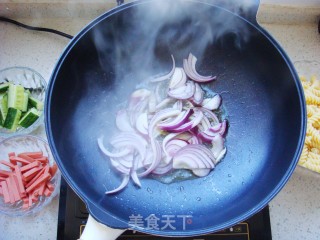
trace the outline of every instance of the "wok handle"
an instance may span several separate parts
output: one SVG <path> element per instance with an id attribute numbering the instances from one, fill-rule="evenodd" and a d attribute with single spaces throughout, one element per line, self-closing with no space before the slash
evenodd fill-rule
<path id="1" fill-rule="evenodd" d="M 114 229 L 102 224 L 98 222 L 97 222 L 90 214 L 85 228 L 80 238 L 80 240 L 115 240 L 126 230 L 124 229 Z"/>

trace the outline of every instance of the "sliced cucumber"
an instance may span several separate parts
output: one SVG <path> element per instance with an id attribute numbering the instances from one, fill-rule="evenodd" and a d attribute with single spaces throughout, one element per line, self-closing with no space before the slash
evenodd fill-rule
<path id="1" fill-rule="evenodd" d="M 1 122 L 0 120 L 0 125 L 2 126 L 4 122 L 7 115 L 8 109 L 8 95 L 5 93 L 1 94 L 0 95 L 0 118 Z"/>
<path id="2" fill-rule="evenodd" d="M 20 125 L 25 128 L 26 128 L 32 125 L 40 116 L 40 114 L 38 110 L 34 108 L 33 108 L 29 110 L 19 122 L 19 126 Z"/>
<path id="3" fill-rule="evenodd" d="M 1 84 L 0 85 L 0 93 L 2 93 L 8 90 L 9 86 L 9 83 L 3 83 Z"/>
<path id="4" fill-rule="evenodd" d="M 26 92 L 24 92 L 24 99 L 23 103 L 22 112 L 26 112 L 28 109 L 28 104 L 29 94 Z"/>
<path id="5" fill-rule="evenodd" d="M 37 99 L 30 96 L 29 97 L 29 103 L 31 106 L 36 108 L 37 110 L 42 111 L 44 106 L 43 102 L 42 102 Z"/>
<path id="6" fill-rule="evenodd" d="M 20 110 L 22 110 L 24 105 L 24 88 L 20 85 L 9 84 L 8 97 L 8 108 L 14 108 Z"/>
<path id="7" fill-rule="evenodd" d="M 0 126 L 8 129 L 12 131 L 16 130 L 18 126 L 26 128 L 32 125 L 40 116 L 44 107 L 44 103 L 31 96 L 31 92 L 27 89 L 20 85 L 11 83 L 0 83 Z"/>
<path id="8" fill-rule="evenodd" d="M 8 129 L 12 131 L 15 131 L 17 128 L 21 115 L 21 111 L 17 109 L 13 108 L 9 108 L 8 111 L 6 118 L 4 122 L 3 127 Z"/>

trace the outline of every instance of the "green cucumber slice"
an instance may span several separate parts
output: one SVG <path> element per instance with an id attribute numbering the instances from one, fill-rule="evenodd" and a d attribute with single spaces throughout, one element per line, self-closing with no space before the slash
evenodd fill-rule
<path id="1" fill-rule="evenodd" d="M 9 87 L 9 83 L 3 83 L 1 84 L 0 85 L 0 93 L 3 93 L 7 91 Z"/>
<path id="2" fill-rule="evenodd" d="M 9 129 L 11 131 L 15 131 L 17 128 L 21 115 L 21 111 L 17 109 L 13 108 L 9 108 L 8 111 L 6 118 L 4 122 L 3 127 Z"/>
<path id="3" fill-rule="evenodd" d="M 7 93 L 3 93 L 5 94 L 0 94 L 0 118 L 1 122 L 0 120 L 0 125 L 2 126 L 4 122 L 7 115 L 8 109 L 8 97 Z"/>
<path id="4" fill-rule="evenodd" d="M 33 108 L 29 110 L 19 122 L 19 126 L 20 125 L 25 128 L 26 128 L 32 125 L 40 116 L 40 114 L 38 110 L 34 108 Z"/>
<path id="5" fill-rule="evenodd" d="M 28 110 L 28 106 L 29 94 L 26 92 L 24 92 L 24 99 L 23 103 L 22 112 L 26 112 Z"/>
<path id="6" fill-rule="evenodd" d="M 9 84 L 8 97 L 8 108 L 14 108 L 20 110 L 22 110 L 24 105 L 24 88 L 20 85 Z"/>
<path id="7" fill-rule="evenodd" d="M 40 111 L 43 110 L 44 105 L 43 102 L 42 102 L 37 99 L 33 97 L 29 96 L 29 104 L 33 107 L 34 107 L 38 110 Z"/>

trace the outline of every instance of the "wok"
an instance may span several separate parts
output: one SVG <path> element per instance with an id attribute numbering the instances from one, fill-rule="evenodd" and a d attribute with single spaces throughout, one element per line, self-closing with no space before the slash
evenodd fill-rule
<path id="1" fill-rule="evenodd" d="M 248 218 L 263 208 L 283 187 L 295 168 L 303 146 L 306 127 L 306 117 L 303 91 L 293 66 L 281 46 L 255 21 L 259 1 L 251 1 L 249 5 L 239 4 L 239 1 L 165 1 L 145 0 L 123 5 L 104 14 L 93 21 L 74 37 L 59 59 L 51 77 L 46 102 L 46 130 L 51 149 L 64 178 L 85 203 L 91 215 L 83 239 L 112 239 L 123 230 L 108 231 L 98 223 L 99 233 L 91 232 L 92 223 L 98 222 L 115 229 L 132 228 L 145 233 L 164 236 L 178 237 L 199 235 L 224 229 Z M 107 138 L 116 133 L 114 121 L 115 113 L 137 85 L 148 77 L 170 70 L 171 53 L 179 66 L 190 51 L 199 58 L 198 68 L 201 73 L 218 75 L 218 80 L 207 86 L 222 95 L 229 123 L 229 129 L 226 141 L 228 151 L 224 160 L 206 177 L 166 184 L 149 177 L 141 179 L 143 187 L 139 188 L 130 183 L 121 193 L 106 196 L 104 191 L 113 189 L 121 183 L 121 178 L 111 167 L 108 160 L 98 151 L 97 138 L 103 134 Z M 155 229 L 133 225 L 129 217 L 141 215 L 144 219 L 153 214 L 160 219 L 158 223 L 167 215 L 174 216 L 175 228 Z M 104 238 L 102 232 L 110 237 Z"/>

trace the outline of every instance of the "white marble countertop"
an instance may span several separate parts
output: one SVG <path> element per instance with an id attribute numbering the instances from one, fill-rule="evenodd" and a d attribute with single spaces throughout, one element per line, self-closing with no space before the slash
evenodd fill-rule
<path id="1" fill-rule="evenodd" d="M 286 186 L 270 203 L 270 209 L 272 232 L 273 239 L 277 240 L 294 239 L 304 239 L 313 240 L 320 239 L 320 175 L 298 167 Z M 320 13 L 320 8 L 282 8 L 267 6 L 261 8 L 258 18 L 262 24 L 280 43 L 287 52 L 293 62 L 304 60 L 320 62 L 320 36 L 317 32 L 316 17 L 312 15 L 316 12 Z M 56 62 L 68 42 L 67 39 L 48 33 L 42 33 L 29 31 L 10 24 L 0 22 L 0 69 L 12 66 L 27 66 L 38 71 L 48 80 Z M 29 239 L 43 240 L 48 239 L 56 239 L 58 208 L 58 196 L 39 215 L 22 218 L 13 218 L 0 215 L 0 223 L 1 229 L 0 240 Z M 11 11 L 16 5 L 0 3 L 0 15 L 14 16 L 17 20 L 34 25 L 54 28 L 71 34 L 75 34 L 92 19 L 100 13 L 103 9 L 84 14 L 79 18 L 71 18 L 66 20 L 63 16 L 55 17 L 49 14 L 36 19 L 25 14 L 19 18 L 16 14 L 20 11 Z M 304 69 L 296 69 L 303 72 Z M 39 133 L 44 130 L 40 128 Z"/>

